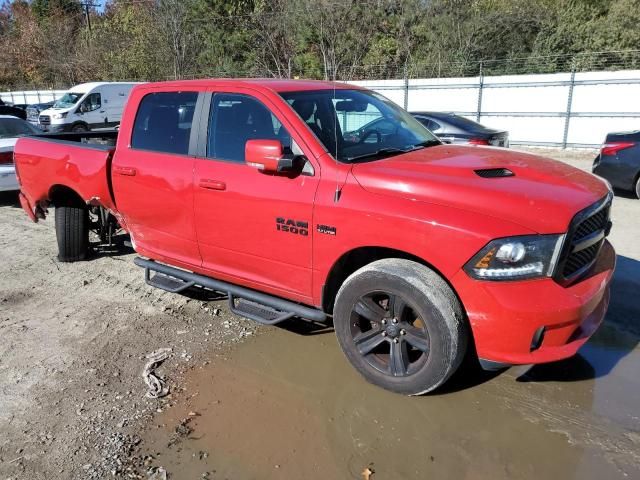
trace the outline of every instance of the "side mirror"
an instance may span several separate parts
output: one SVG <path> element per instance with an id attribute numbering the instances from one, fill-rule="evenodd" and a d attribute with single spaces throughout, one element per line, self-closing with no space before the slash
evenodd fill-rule
<path id="1" fill-rule="evenodd" d="M 280 141 L 276 140 L 270 140 L 254 139 L 246 141 L 245 148 L 245 160 L 246 164 L 255 168 L 265 173 L 278 173 L 290 171 L 293 167 L 293 158 L 284 158 L 283 147 Z"/>

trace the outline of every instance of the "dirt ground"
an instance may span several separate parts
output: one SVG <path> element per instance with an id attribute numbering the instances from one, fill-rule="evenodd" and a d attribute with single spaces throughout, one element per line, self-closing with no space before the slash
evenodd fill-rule
<path id="1" fill-rule="evenodd" d="M 640 478 L 640 308 L 636 299 L 640 289 L 640 227 L 637 221 L 640 203 L 621 193 L 614 202 L 612 240 L 619 256 L 607 323 L 574 359 L 528 369 L 516 367 L 497 375 L 471 369 L 461 372 L 437 394 L 409 399 L 366 384 L 342 357 L 331 329 L 317 329 L 300 322 L 267 329 L 229 314 L 225 302 L 204 292 L 190 297 L 166 294 L 145 285 L 141 269 L 132 265 L 133 253 L 125 247 L 76 264 L 57 263 L 53 222 L 30 223 L 11 195 L 0 195 L 0 480 L 91 478 L 251 479 L 366 479 L 369 471 L 372 479 L 463 478 Z M 159 368 L 172 392 L 162 400 L 148 399 L 141 374 L 148 353 L 163 347 L 173 348 L 171 357 Z M 588 170 L 593 152 L 531 149 Z"/>

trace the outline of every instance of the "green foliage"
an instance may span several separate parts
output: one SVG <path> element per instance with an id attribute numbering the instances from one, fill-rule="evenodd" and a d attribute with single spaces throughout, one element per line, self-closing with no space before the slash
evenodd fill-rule
<path id="1" fill-rule="evenodd" d="M 17 0 L 0 7 L 0 86 L 21 85 L 69 84 L 89 80 L 150 80 L 213 76 L 272 76 L 351 79 L 356 78 L 399 78 L 406 73 L 412 76 L 478 76 L 481 62 L 483 74 L 546 72 L 586 69 L 639 67 L 640 55 L 627 52 L 640 47 L 640 0 L 135 0 L 110 0 L 103 12 L 91 11 L 91 32 L 79 0 Z M 626 52 L 592 56 L 588 52 L 628 50 Z"/>

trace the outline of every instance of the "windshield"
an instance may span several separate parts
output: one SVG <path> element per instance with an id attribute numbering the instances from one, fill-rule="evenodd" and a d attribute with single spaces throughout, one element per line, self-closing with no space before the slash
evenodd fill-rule
<path id="1" fill-rule="evenodd" d="M 390 156 L 433 145 L 439 145 L 440 141 L 410 114 L 379 94 L 370 91 L 337 89 L 331 90 L 293 92 L 283 92 L 281 95 L 334 157 L 341 162 L 367 161 Z"/>
<path id="2" fill-rule="evenodd" d="M 67 92 L 59 99 L 54 103 L 53 108 L 67 108 L 71 107 L 76 104 L 81 97 L 84 96 L 84 93 Z"/>
<path id="3" fill-rule="evenodd" d="M 15 118 L 0 118 L 0 138 L 12 138 L 41 133 L 37 129 L 21 119 Z"/>

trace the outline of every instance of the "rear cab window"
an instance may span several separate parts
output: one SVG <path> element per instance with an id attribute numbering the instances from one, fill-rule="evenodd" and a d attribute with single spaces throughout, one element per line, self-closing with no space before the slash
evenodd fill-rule
<path id="1" fill-rule="evenodd" d="M 189 144 L 195 107 L 198 96 L 198 92 L 160 92 L 146 94 L 140 102 L 134 123 L 131 142 L 131 148 L 163 153 L 187 155 L 189 151 Z"/>

